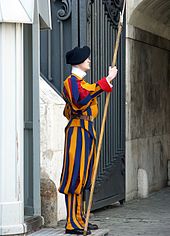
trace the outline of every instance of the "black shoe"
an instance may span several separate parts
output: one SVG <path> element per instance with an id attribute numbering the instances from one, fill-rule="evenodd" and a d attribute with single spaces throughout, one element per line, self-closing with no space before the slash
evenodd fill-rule
<path id="1" fill-rule="evenodd" d="M 67 229 L 65 231 L 66 234 L 72 234 L 83 235 L 84 231 L 84 229 L 75 229 L 71 230 Z M 89 230 L 87 230 L 86 235 L 92 234 L 91 233 L 91 231 Z"/>
<path id="2" fill-rule="evenodd" d="M 88 230 L 97 230 L 99 228 L 98 225 L 90 223 L 88 223 Z"/>

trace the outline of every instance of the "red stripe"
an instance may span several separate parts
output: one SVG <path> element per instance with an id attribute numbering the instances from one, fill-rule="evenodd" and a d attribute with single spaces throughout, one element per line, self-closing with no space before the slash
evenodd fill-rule
<path id="1" fill-rule="evenodd" d="M 107 81 L 105 77 L 103 78 L 97 82 L 101 88 L 103 90 L 107 92 L 111 92 L 112 90 L 112 86 L 111 88 Z"/>
<path id="2" fill-rule="evenodd" d="M 80 80 L 76 81 L 78 82 L 78 88 L 80 96 L 80 100 L 81 100 L 88 96 L 90 92 L 82 87 L 81 85 L 81 81 Z"/>

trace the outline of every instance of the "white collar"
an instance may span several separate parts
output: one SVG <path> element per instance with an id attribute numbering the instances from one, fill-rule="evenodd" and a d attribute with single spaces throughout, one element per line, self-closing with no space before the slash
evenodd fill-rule
<path id="1" fill-rule="evenodd" d="M 85 72 L 80 69 L 76 67 L 72 66 L 72 71 L 70 72 L 80 77 L 81 78 L 85 77 L 86 76 L 86 72 Z"/>

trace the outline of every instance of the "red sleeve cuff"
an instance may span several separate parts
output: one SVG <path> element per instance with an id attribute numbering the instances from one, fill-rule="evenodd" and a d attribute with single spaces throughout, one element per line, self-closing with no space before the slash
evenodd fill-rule
<path id="1" fill-rule="evenodd" d="M 106 79 L 106 77 L 103 77 L 102 79 L 97 82 L 101 88 L 103 90 L 107 92 L 111 92 L 112 91 L 112 87 L 110 87 L 110 85 L 108 83 Z"/>

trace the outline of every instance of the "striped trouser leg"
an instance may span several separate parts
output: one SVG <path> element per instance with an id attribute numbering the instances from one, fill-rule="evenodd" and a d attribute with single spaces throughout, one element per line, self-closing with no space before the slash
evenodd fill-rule
<path id="1" fill-rule="evenodd" d="M 60 192 L 65 194 L 72 193 L 80 194 L 82 192 L 83 188 L 88 189 L 91 183 L 91 178 L 93 170 L 94 162 L 94 157 L 95 139 L 90 136 L 89 132 L 84 129 L 80 127 L 70 127 L 66 133 L 66 137 L 65 150 L 63 167 L 60 184 L 59 190 Z"/>
<path id="2" fill-rule="evenodd" d="M 75 229 L 82 229 L 82 227 L 78 221 L 77 222 L 76 215 L 76 194 L 72 194 L 68 193 L 70 194 L 65 194 L 65 199 L 67 211 L 67 220 L 66 229 L 72 230 Z"/>
<path id="3" fill-rule="evenodd" d="M 76 196 L 76 201 L 77 199 L 76 206 L 76 217 L 78 221 L 81 225 L 83 228 L 85 225 L 85 217 L 83 216 L 82 209 L 82 193 L 77 195 Z"/>

